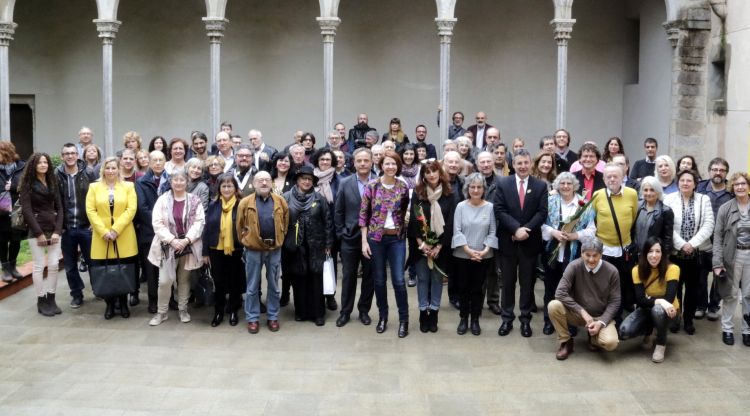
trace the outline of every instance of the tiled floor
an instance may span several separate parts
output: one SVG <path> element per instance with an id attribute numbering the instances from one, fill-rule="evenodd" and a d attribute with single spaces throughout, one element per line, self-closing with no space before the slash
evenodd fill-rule
<path id="1" fill-rule="evenodd" d="M 103 320 L 104 303 L 88 297 L 83 308 L 71 311 L 64 278 L 57 295 L 64 314 L 48 319 L 36 313 L 34 294 L 30 287 L 0 303 L 0 415 L 97 415 L 343 415 L 394 414 L 398 415 L 597 414 L 747 414 L 750 407 L 750 348 L 738 344 L 730 348 L 721 344 L 719 322 L 697 321 L 697 335 L 670 334 L 665 363 L 651 364 L 650 353 L 640 349 L 638 340 L 623 342 L 615 353 L 597 354 L 587 351 L 579 334 L 576 351 L 566 362 L 555 361 L 556 338 L 541 334 L 542 314 L 533 316 L 534 337 L 522 338 L 517 327 L 508 337 L 497 337 L 498 319 L 486 310 L 481 322 L 484 333 L 480 337 L 455 335 L 458 313 L 444 301 L 438 334 L 421 334 L 417 325 L 416 288 L 409 288 L 412 322 L 411 333 L 406 339 L 397 339 L 395 303 L 391 297 L 391 325 L 385 334 L 376 335 L 374 324 L 366 328 L 355 319 L 341 329 L 334 325 L 337 313 L 329 313 L 326 325 L 320 328 L 309 322 L 294 323 L 292 306 L 282 309 L 280 333 L 270 333 L 263 325 L 258 335 L 249 335 L 243 325 L 210 328 L 211 311 L 205 308 L 192 310 L 193 322 L 182 325 L 173 311 L 162 326 L 149 328 L 145 304 L 132 309 L 131 319 Z"/>

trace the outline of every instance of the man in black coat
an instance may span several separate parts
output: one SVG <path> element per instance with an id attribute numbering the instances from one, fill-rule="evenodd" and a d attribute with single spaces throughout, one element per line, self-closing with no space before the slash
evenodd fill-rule
<path id="1" fill-rule="evenodd" d="M 530 176 L 532 161 L 530 153 L 525 149 L 519 149 L 514 154 L 513 159 L 514 175 L 497 179 L 495 193 L 493 200 L 495 214 L 498 224 L 499 250 L 502 256 L 501 265 L 503 286 L 501 300 L 501 311 L 502 323 L 497 334 L 504 337 L 512 330 L 514 317 L 516 280 L 520 285 L 520 310 L 521 332 L 524 337 L 529 337 L 533 334 L 530 325 L 532 309 L 534 305 L 533 286 L 535 275 L 534 270 L 537 257 L 542 248 L 541 226 L 547 218 L 548 207 L 546 183 Z"/>
<path id="2" fill-rule="evenodd" d="M 368 313 L 371 307 L 374 293 L 374 285 L 371 272 L 371 261 L 362 256 L 361 243 L 361 234 L 359 224 L 359 217 L 362 194 L 366 183 L 378 178 L 372 171 L 372 155 L 369 149 L 365 148 L 356 149 L 353 155 L 356 174 L 350 176 L 341 181 L 335 202 L 334 215 L 334 223 L 336 236 L 341 242 L 342 278 L 341 311 L 336 323 L 338 327 L 344 326 L 350 319 L 350 315 L 353 310 L 357 281 L 357 276 L 360 262 L 363 270 L 359 301 L 357 305 L 360 321 L 365 325 L 372 323 Z"/>
<path id="3" fill-rule="evenodd" d="M 365 146 L 365 134 L 370 131 L 374 131 L 377 130 L 368 125 L 368 116 L 364 113 L 360 113 L 357 118 L 357 124 L 350 129 L 348 134 L 347 143 L 349 151 L 353 152 L 354 149 Z"/>
<path id="4" fill-rule="evenodd" d="M 248 134 L 249 139 L 254 150 L 254 157 L 255 171 L 265 171 L 270 172 L 272 167 L 271 162 L 277 151 L 276 149 L 264 143 L 263 137 L 261 131 L 255 129 L 251 129 Z"/>

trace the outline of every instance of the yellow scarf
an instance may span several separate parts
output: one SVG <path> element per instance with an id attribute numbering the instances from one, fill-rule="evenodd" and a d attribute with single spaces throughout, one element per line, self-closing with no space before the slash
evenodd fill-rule
<path id="1" fill-rule="evenodd" d="M 223 250 L 225 255 L 231 256 L 234 249 L 232 213 L 237 197 L 233 196 L 227 201 L 221 198 L 222 206 L 222 212 L 220 224 L 220 229 L 219 240 L 216 249 L 219 250 Z"/>

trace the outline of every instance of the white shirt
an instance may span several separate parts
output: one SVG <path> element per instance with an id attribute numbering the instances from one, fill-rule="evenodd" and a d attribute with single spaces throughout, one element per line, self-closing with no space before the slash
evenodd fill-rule
<path id="1" fill-rule="evenodd" d="M 483 127 L 477 126 L 476 136 L 475 140 L 476 144 L 476 146 L 479 150 L 483 149 L 484 141 L 484 135 L 486 128 L 486 123 Z"/>
<path id="2" fill-rule="evenodd" d="M 579 207 L 577 197 L 573 197 L 570 202 L 567 203 L 561 199 L 561 219 L 560 217 L 561 225 L 564 220 L 573 216 Z M 593 237 L 596 232 L 595 221 L 590 221 L 586 228 L 578 232 L 578 240 L 580 241 L 586 238 Z M 553 239 L 552 232 L 556 229 L 544 223 L 541 228 L 542 232 L 542 237 L 544 241 L 550 241 Z M 564 259 L 565 249 L 567 242 L 561 242 L 557 260 L 562 263 Z"/>
<path id="3" fill-rule="evenodd" d="M 623 256 L 623 251 L 621 246 L 609 246 L 603 243 L 603 255 L 611 257 L 619 257 Z M 618 193 L 612 193 L 608 187 L 605 188 L 605 192 L 606 192 L 608 196 L 612 197 L 613 196 L 619 196 L 623 194 L 624 186 L 621 185 Z"/>

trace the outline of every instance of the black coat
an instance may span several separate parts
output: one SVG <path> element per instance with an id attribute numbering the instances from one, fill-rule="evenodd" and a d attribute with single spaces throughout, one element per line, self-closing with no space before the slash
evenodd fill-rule
<path id="1" fill-rule="evenodd" d="M 86 197 L 90 184 L 96 181 L 96 175 L 93 168 L 88 167 L 84 161 L 78 159 L 78 173 L 75 177 L 74 182 L 75 191 L 78 208 L 77 215 L 77 223 L 79 227 L 86 228 L 90 225 L 85 206 Z M 61 164 L 55 171 L 58 180 L 63 208 L 64 220 L 63 228 L 66 229 L 66 225 L 71 221 L 67 207 L 65 207 L 66 200 L 65 195 L 69 193 L 68 186 L 68 176 L 65 172 L 64 164 Z"/>
<path id="2" fill-rule="evenodd" d="M 13 205 L 19 199 L 18 187 L 23 170 L 25 166 L 26 162 L 22 160 L 18 160 L 16 163 L 16 167 L 9 175 L 4 169 L 0 169 L 0 192 L 5 189 L 5 185 L 9 182 L 11 183 L 9 192 L 10 192 L 12 203 Z M 10 223 L 10 214 L 0 215 L 0 232 L 7 233 L 11 232 Z"/>
<path id="3" fill-rule="evenodd" d="M 603 173 L 595 170 L 594 175 L 594 188 L 592 193 L 598 190 L 606 187 L 603 176 Z M 584 188 L 584 178 L 585 180 L 584 174 L 582 170 L 575 173 L 574 174 L 576 178 L 579 182 L 581 190 L 585 189 Z"/>
<path id="4" fill-rule="evenodd" d="M 652 215 L 648 225 L 647 235 L 660 238 L 662 242 L 662 253 L 671 253 L 673 245 L 673 238 L 674 216 L 672 209 L 661 201 L 657 201 Z M 645 204 L 645 201 L 641 200 L 633 224 L 632 231 L 633 235 L 637 232 L 637 226 L 638 216 L 641 215 L 641 210 Z M 631 241 L 637 241 L 634 235 Z M 639 253 L 643 247 L 637 247 Z"/>
<path id="5" fill-rule="evenodd" d="M 202 256 L 209 256 L 209 249 L 217 246 L 219 240 L 222 210 L 222 200 L 220 196 L 219 198 L 210 202 L 206 215 L 202 238 Z M 234 245 L 234 250 L 239 250 L 243 248 L 241 241 L 238 237 L 235 226 L 238 206 L 241 200 L 238 199 L 233 207 L 232 216 L 232 229 Z"/>
<path id="6" fill-rule="evenodd" d="M 283 261 L 287 265 L 286 270 L 293 274 L 304 275 L 309 273 L 318 274 L 322 273 L 322 267 L 326 257 L 325 250 L 333 248 L 334 240 L 334 233 L 332 217 L 329 212 L 329 205 L 323 196 L 315 191 L 313 195 L 313 201 L 308 213 L 304 215 L 289 202 L 293 197 L 291 190 L 283 195 L 289 206 L 289 226 L 283 246 Z"/>
<path id="7" fill-rule="evenodd" d="M 459 201 L 457 194 L 454 190 L 450 195 L 442 195 L 438 202 L 445 222 L 443 234 L 439 237 L 441 248 L 439 255 L 436 260 L 441 267 L 452 255 L 452 250 L 451 245 L 453 234 L 454 211 Z M 411 198 L 410 219 L 408 227 L 408 236 L 411 238 L 417 238 L 424 239 L 421 222 L 417 220 L 420 208 L 424 214 L 428 225 L 429 225 L 431 216 L 431 205 L 428 200 L 420 198 L 415 190 Z"/>
<path id="8" fill-rule="evenodd" d="M 135 184 L 135 188 L 137 197 L 137 213 L 135 219 L 135 223 L 139 244 L 151 243 L 154 237 L 154 233 L 152 223 L 152 216 L 153 208 L 159 195 L 158 190 L 154 182 L 154 176 L 153 172 L 150 168 L 144 176 L 138 179 Z M 169 187 L 169 183 L 162 180 L 158 186 L 166 191 Z"/>

